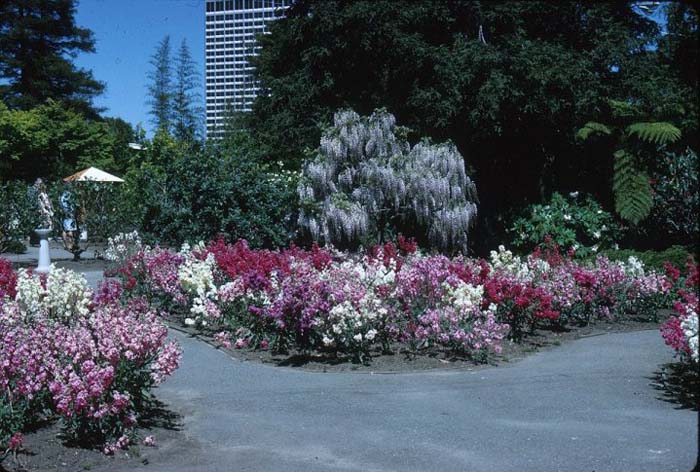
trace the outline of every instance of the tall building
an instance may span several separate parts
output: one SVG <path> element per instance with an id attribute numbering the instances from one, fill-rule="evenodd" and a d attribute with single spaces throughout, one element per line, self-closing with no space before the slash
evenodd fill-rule
<path id="1" fill-rule="evenodd" d="M 240 112 L 250 111 L 251 105 L 257 94 L 259 87 L 253 77 L 253 68 L 248 62 L 248 58 L 257 54 L 259 49 L 255 39 L 256 34 L 265 33 L 267 23 L 273 20 L 279 15 L 280 11 L 289 7 L 293 0 L 206 0 L 206 75 L 206 124 L 208 136 L 215 137 L 228 110 Z"/>

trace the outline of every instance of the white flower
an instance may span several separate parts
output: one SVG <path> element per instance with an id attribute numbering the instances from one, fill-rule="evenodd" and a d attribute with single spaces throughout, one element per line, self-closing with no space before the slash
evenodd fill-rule
<path id="1" fill-rule="evenodd" d="M 355 335 L 354 334 L 353 338 L 355 341 L 360 342 L 362 341 L 362 337 L 363 338 L 361 333 L 359 333 Z"/>
<path id="2" fill-rule="evenodd" d="M 192 318 L 185 318 L 184 323 L 188 326 L 193 326 L 195 324 L 195 320 Z"/>
<path id="3" fill-rule="evenodd" d="M 626 274 L 634 277 L 638 277 L 643 276 L 645 272 L 644 265 L 640 260 L 633 256 L 630 256 L 627 261 L 624 267 L 624 270 Z"/>
<path id="4" fill-rule="evenodd" d="M 571 215 L 565 214 L 563 217 L 564 220 L 567 221 L 571 221 L 572 219 Z"/>
<path id="5" fill-rule="evenodd" d="M 569 194 L 571 197 L 576 198 L 578 197 L 579 193 L 578 191 L 574 191 Z"/>
<path id="6" fill-rule="evenodd" d="M 81 274 L 65 269 L 57 268 L 53 264 L 46 280 L 46 289 L 43 288 L 38 277 L 31 276 L 28 271 L 21 271 L 18 275 L 16 300 L 21 311 L 27 317 L 33 317 L 37 315 L 42 315 L 56 321 L 69 322 L 75 317 L 87 317 L 90 313 L 90 306 L 92 299 L 92 293 L 85 278 Z"/>
<path id="7" fill-rule="evenodd" d="M 366 334 L 366 339 L 370 341 L 374 340 L 377 334 L 377 331 L 374 329 L 370 329 Z"/>
<path id="8" fill-rule="evenodd" d="M 593 252 L 597 252 L 599 248 L 599 246 L 597 244 L 593 246 L 592 245 L 591 249 Z"/>
<path id="9" fill-rule="evenodd" d="M 528 277 L 529 271 L 527 264 L 521 261 L 520 257 L 514 256 L 512 252 L 508 250 L 501 244 L 498 248 L 498 252 L 494 251 L 490 251 L 490 259 L 491 265 L 494 270 L 508 272 L 514 275 L 519 279 L 524 279 Z"/>
<path id="10" fill-rule="evenodd" d="M 688 309 L 687 317 L 681 322 L 681 327 L 688 342 L 691 353 L 691 358 L 694 362 L 698 362 L 700 360 L 699 345 L 700 337 L 698 326 L 698 313 L 691 309 Z"/>
<path id="11" fill-rule="evenodd" d="M 593 233 L 593 236 L 595 239 L 599 239 L 601 236 L 601 232 L 599 231 L 597 231 Z"/>
<path id="12" fill-rule="evenodd" d="M 131 256 L 145 247 L 143 245 L 137 230 L 130 233 L 120 233 L 113 237 L 108 239 L 108 244 L 104 254 L 105 259 L 118 265 L 122 264 Z"/>
<path id="13" fill-rule="evenodd" d="M 183 290 L 193 296 L 190 312 L 196 316 L 207 316 L 210 314 L 206 307 L 208 301 L 214 301 L 218 300 L 218 294 L 219 290 L 216 286 L 214 280 L 215 260 L 213 254 L 209 253 L 204 261 L 199 260 L 194 257 L 191 252 L 185 251 L 186 243 L 183 247 L 183 252 L 186 258 L 185 262 L 178 268 L 178 277 Z"/>

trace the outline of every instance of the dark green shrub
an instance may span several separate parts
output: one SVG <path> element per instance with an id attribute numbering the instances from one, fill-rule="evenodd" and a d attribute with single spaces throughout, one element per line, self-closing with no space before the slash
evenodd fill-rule
<path id="1" fill-rule="evenodd" d="M 561 248 L 567 250 L 571 248 L 575 249 L 577 256 L 585 257 L 601 250 L 612 248 L 621 235 L 620 227 L 611 214 L 603 210 L 601 206 L 591 197 L 580 198 L 578 193 L 572 193 L 567 197 L 555 192 L 548 204 L 535 204 L 526 208 L 523 215 L 515 220 L 509 232 L 512 236 L 512 245 L 529 252 L 543 242 L 547 236 Z"/>
<path id="2" fill-rule="evenodd" d="M 222 234 L 232 240 L 240 238 L 247 239 L 252 247 L 276 247 L 286 245 L 293 236 L 292 226 L 296 197 L 294 191 L 296 187 L 296 175 L 291 173 L 274 172 L 267 166 L 243 153 L 238 154 L 215 146 L 199 151 L 183 152 L 179 149 L 172 153 L 172 158 L 157 164 L 143 165 L 139 171 L 130 176 L 127 200 L 134 222 L 146 241 L 169 245 L 178 245 L 185 241 L 192 242 L 211 240 Z"/>
<path id="3" fill-rule="evenodd" d="M 24 250 L 23 240 L 39 225 L 39 213 L 36 200 L 32 194 L 28 185 L 19 181 L 0 182 L 0 253 L 11 251 Z"/>
<path id="4" fill-rule="evenodd" d="M 637 251 L 632 249 L 606 250 L 601 253 L 614 261 L 627 261 L 631 255 L 644 263 L 645 267 L 657 270 L 663 272 L 664 268 L 664 263 L 667 261 L 679 268 L 685 267 L 686 261 L 691 254 L 686 247 L 675 245 L 663 251 Z"/>
<path id="5" fill-rule="evenodd" d="M 653 175 L 654 181 L 654 208 L 651 215 L 651 219 L 658 235 L 663 238 L 670 238 L 674 241 L 684 244 L 697 244 L 700 233 L 700 192 L 698 170 L 699 163 L 697 154 L 689 148 L 682 153 L 664 152 L 659 161 L 660 169 Z"/>

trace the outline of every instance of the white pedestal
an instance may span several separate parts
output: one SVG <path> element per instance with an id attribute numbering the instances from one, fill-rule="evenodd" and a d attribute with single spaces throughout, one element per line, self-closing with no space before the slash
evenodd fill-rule
<path id="1" fill-rule="evenodd" d="M 50 257 L 49 243 L 48 238 L 51 232 L 51 229 L 36 229 L 35 232 L 40 238 L 39 258 L 37 269 L 36 267 L 35 272 L 40 273 L 48 273 L 50 270 L 50 266 L 51 262 Z"/>

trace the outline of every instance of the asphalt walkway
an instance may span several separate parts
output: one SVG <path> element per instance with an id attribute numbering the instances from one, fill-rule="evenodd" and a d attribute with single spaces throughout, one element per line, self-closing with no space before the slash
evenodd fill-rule
<path id="1" fill-rule="evenodd" d="M 204 343 L 175 332 L 171 335 L 181 343 L 185 352 L 181 368 L 157 390 L 157 396 L 183 415 L 184 433 L 191 444 L 186 448 L 164 445 L 151 456 L 145 471 L 587 471 L 688 471 L 694 466 L 698 449 L 698 414 L 659 399 L 660 392 L 651 386 L 653 373 L 673 358 L 656 330 L 590 337 L 548 351 L 537 353 L 515 364 L 474 371 L 451 371 L 389 375 L 313 373 L 238 361 Z"/>

